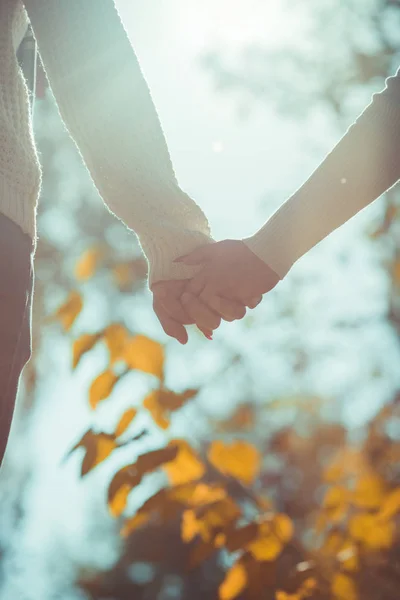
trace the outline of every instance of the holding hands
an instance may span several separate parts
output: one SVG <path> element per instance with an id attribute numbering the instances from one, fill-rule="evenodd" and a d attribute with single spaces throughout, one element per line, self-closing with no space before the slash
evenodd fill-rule
<path id="1" fill-rule="evenodd" d="M 245 243 L 239 240 L 226 240 L 203 246 L 184 256 L 174 260 L 187 265 L 202 265 L 203 267 L 192 279 L 161 281 L 153 284 L 153 308 L 165 332 L 185 345 L 188 339 L 185 325 L 196 324 L 208 339 L 212 339 L 212 332 L 219 327 L 221 320 L 231 321 L 242 319 L 246 313 L 246 308 L 255 308 L 261 301 L 263 295 L 273 289 L 280 280 L 279 276 L 262 260 L 247 247 Z"/>

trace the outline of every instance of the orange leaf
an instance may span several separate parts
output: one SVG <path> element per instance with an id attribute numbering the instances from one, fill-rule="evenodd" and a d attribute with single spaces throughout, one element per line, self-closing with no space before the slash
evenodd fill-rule
<path id="1" fill-rule="evenodd" d="M 123 414 L 119 422 L 115 431 L 115 437 L 120 437 L 128 428 L 131 423 L 135 417 L 138 411 L 134 408 L 130 408 Z"/>
<path id="2" fill-rule="evenodd" d="M 126 520 L 122 529 L 121 530 L 121 535 L 124 537 L 128 536 L 131 532 L 140 527 L 146 523 L 150 520 L 150 515 L 147 513 L 139 513 L 130 518 Z"/>
<path id="3" fill-rule="evenodd" d="M 169 446 L 172 448 L 177 448 L 178 452 L 175 459 L 163 467 L 171 484 L 176 485 L 187 483 L 198 479 L 202 477 L 205 471 L 204 465 L 200 460 L 197 454 L 185 440 L 181 439 L 178 439 L 169 441 Z"/>
<path id="4" fill-rule="evenodd" d="M 81 295 L 76 291 L 72 291 L 68 297 L 65 303 L 58 309 L 54 315 L 50 315 L 44 322 L 50 322 L 54 320 L 59 320 L 66 331 L 70 330 L 73 324 L 80 313 L 83 307 L 83 303 Z"/>
<path id="5" fill-rule="evenodd" d="M 155 376 L 162 380 L 163 375 L 164 361 L 165 359 L 163 346 L 157 342 L 142 335 L 138 335 L 128 341 L 125 347 L 123 357 L 130 369 L 135 369 Z"/>
<path id="6" fill-rule="evenodd" d="M 112 499 L 109 503 L 109 509 L 112 516 L 117 517 L 121 515 L 125 509 L 127 502 L 128 497 L 133 487 L 128 483 L 123 483 L 118 489 Z"/>
<path id="7" fill-rule="evenodd" d="M 222 529 L 232 525 L 240 517 L 241 513 L 237 505 L 229 496 L 212 504 L 184 511 L 182 521 L 182 539 L 187 542 L 199 534 L 204 541 L 208 542 L 214 539 L 215 535 L 220 533 Z"/>
<path id="8" fill-rule="evenodd" d="M 93 276 L 95 272 L 99 262 L 104 253 L 101 249 L 97 247 L 93 247 L 84 252 L 84 253 L 77 263 L 75 269 L 75 277 L 79 280 L 87 280 Z"/>
<path id="9" fill-rule="evenodd" d="M 97 406 L 99 402 L 107 398 L 111 393 L 115 385 L 119 379 L 119 376 L 115 375 L 111 370 L 106 370 L 97 377 L 93 382 L 90 388 L 89 395 L 89 402 L 92 409 L 94 410 Z"/>
<path id="10" fill-rule="evenodd" d="M 73 348 L 73 369 L 75 369 L 79 363 L 82 356 L 92 348 L 100 338 L 102 334 L 84 334 L 79 338 L 74 341 Z"/>
<path id="11" fill-rule="evenodd" d="M 363 543 L 365 547 L 371 550 L 377 550 L 390 547 L 393 542 L 395 528 L 393 523 L 389 521 L 380 521 L 376 516 L 369 514 L 361 514 L 351 517 L 349 524 L 349 532 L 354 539 Z"/>
<path id="12" fill-rule="evenodd" d="M 356 545 L 351 541 L 346 541 L 342 546 L 339 553 L 338 552 L 337 557 L 341 564 L 343 568 L 347 571 L 357 571 L 359 567 L 358 550 Z"/>
<path id="13" fill-rule="evenodd" d="M 383 502 L 379 512 L 377 516 L 379 520 L 386 520 L 390 519 L 400 512 L 400 486 L 390 492 L 386 497 Z"/>
<path id="14" fill-rule="evenodd" d="M 122 324 L 118 323 L 113 323 L 106 328 L 104 332 L 104 339 L 108 348 L 110 356 L 110 367 L 116 362 L 123 359 L 124 350 L 130 336 L 129 332 L 127 330 Z"/>
<path id="15" fill-rule="evenodd" d="M 331 587 L 332 594 L 335 600 L 358 600 L 358 595 L 356 587 L 353 580 L 346 575 L 341 573 L 337 573 L 333 578 L 332 582 Z"/>
<path id="16" fill-rule="evenodd" d="M 163 429 L 166 429 L 169 425 L 169 421 L 170 413 L 175 411 L 182 407 L 188 400 L 192 398 L 198 393 L 198 389 L 189 389 L 179 395 L 169 390 L 164 389 L 160 389 L 154 391 L 147 396 L 143 402 L 143 406 L 151 413 L 153 419 L 157 425 Z"/>
<path id="17" fill-rule="evenodd" d="M 81 468 L 81 476 L 85 475 L 96 466 L 102 462 L 111 454 L 113 450 L 117 448 L 117 445 L 113 436 L 105 433 L 95 433 L 91 430 L 88 430 L 77 444 L 72 448 L 71 452 L 80 447 L 85 448 L 85 454 Z"/>
<path id="18" fill-rule="evenodd" d="M 378 508 L 381 504 L 385 495 L 385 488 L 381 479 L 376 474 L 369 474 L 362 477 L 358 480 L 352 496 L 352 501 L 356 506 L 364 508 Z"/>
<path id="19" fill-rule="evenodd" d="M 244 567 L 240 562 L 236 562 L 227 573 L 225 578 L 219 588 L 219 596 L 220 600 L 232 600 L 238 596 L 245 588 L 247 583 L 247 576 L 246 571 Z"/>
<path id="20" fill-rule="evenodd" d="M 236 441 L 229 445 L 217 440 L 211 443 L 208 452 L 208 457 L 211 463 L 219 470 L 223 473 L 235 477 L 247 484 L 252 483 L 258 473 L 261 463 L 261 458 L 257 449 L 252 445 L 243 441 Z"/>

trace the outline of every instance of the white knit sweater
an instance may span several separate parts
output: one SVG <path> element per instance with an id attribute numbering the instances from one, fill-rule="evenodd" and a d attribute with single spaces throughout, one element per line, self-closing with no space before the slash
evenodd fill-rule
<path id="1" fill-rule="evenodd" d="M 160 123 L 145 80 L 113 0 L 23 0 L 0 0 L 0 211 L 9 217 L 36 241 L 36 209 L 41 186 L 41 168 L 33 137 L 27 88 L 16 58 L 16 51 L 30 21 L 38 44 L 39 52 L 62 118 L 82 157 L 101 196 L 109 209 L 136 233 L 149 263 L 149 284 L 165 279 L 181 279 L 193 276 L 198 268 L 172 262 L 175 258 L 212 241 L 208 222 L 200 207 L 178 186 Z M 278 209 L 259 231 L 243 241 L 282 278 L 299 257 L 393 185 L 400 178 L 400 70 L 395 77 L 389 78 L 385 89 L 374 96 L 372 102 L 302 187 Z"/>
<path id="2" fill-rule="evenodd" d="M 29 111 L 28 91 L 15 53 L 30 22 L 38 44 L 38 49 L 62 118 L 82 157 L 101 196 L 109 209 L 137 234 L 149 264 L 149 283 L 165 279 L 179 279 L 192 276 L 198 268 L 173 263 L 173 259 L 211 241 L 209 224 L 201 209 L 178 185 L 158 117 L 147 86 L 134 52 L 112 0 L 26 0 L 24 6 L 20 0 L 0 0 L 0 211 L 17 223 L 36 242 L 36 209 L 41 187 L 41 168 L 34 141 Z"/>

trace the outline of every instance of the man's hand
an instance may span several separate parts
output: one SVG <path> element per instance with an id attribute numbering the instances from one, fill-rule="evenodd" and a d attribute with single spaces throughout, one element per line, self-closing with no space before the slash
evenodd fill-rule
<path id="1" fill-rule="evenodd" d="M 198 309 L 198 302 L 205 304 L 217 314 L 221 315 L 224 311 L 226 301 L 237 301 L 251 308 L 255 307 L 260 301 L 263 294 L 268 292 L 274 288 L 280 280 L 279 276 L 262 260 L 253 253 L 242 241 L 234 240 L 223 240 L 200 248 L 183 257 L 175 260 L 190 265 L 205 264 L 204 268 L 189 281 L 182 297 L 182 304 L 189 318 L 192 318 L 193 313 Z"/>

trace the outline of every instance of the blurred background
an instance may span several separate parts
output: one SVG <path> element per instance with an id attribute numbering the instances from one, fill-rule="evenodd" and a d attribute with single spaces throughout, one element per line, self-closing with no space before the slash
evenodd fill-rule
<path id="1" fill-rule="evenodd" d="M 393 188 L 300 259 L 287 276 L 244 321 L 220 325 L 211 343 L 192 327 L 185 348 L 166 337 L 153 314 L 146 284 L 146 267 L 133 234 L 105 208 L 61 122 L 50 90 L 36 100 L 34 128 L 44 170 L 43 190 L 39 208 L 33 331 L 33 355 L 23 374 L 11 438 L 0 479 L 0 600 L 175 599 L 218 598 L 218 592 L 233 555 L 214 545 L 188 569 L 186 560 L 193 548 L 181 539 L 179 517 L 151 522 L 124 538 L 120 535 L 121 519 L 109 514 L 106 491 L 115 473 L 144 453 L 165 446 L 171 439 L 185 438 L 207 465 L 207 452 L 212 442 L 243 440 L 262 457 L 258 475 L 245 485 L 223 480 L 242 510 L 259 495 L 294 522 L 297 542 L 274 561 L 274 578 L 257 590 L 239 590 L 237 597 L 275 598 L 278 587 L 295 593 L 287 574 L 319 548 L 310 534 L 315 515 L 322 514 L 327 481 L 322 475 L 330 459 L 345 463 L 355 447 L 386 495 L 400 486 L 399 460 L 400 300 L 399 188 Z M 267 0 L 120 0 L 116 2 L 157 106 L 180 186 L 206 211 L 215 239 L 250 236 L 307 178 L 400 64 L 400 2 L 396 0 Z M 115 324 L 134 335 L 146 336 L 162 351 L 166 386 L 177 393 L 194 388 L 197 395 L 178 410 L 172 410 L 167 428 L 139 408 L 157 379 L 141 368 L 131 368 L 96 410 L 88 403 L 94 381 L 107 367 L 109 346 L 100 342 L 74 365 L 75 341 Z M 352 591 L 319 590 L 320 598 L 398 598 L 398 571 L 380 571 L 399 564 L 398 536 L 393 528 L 389 543 L 375 544 L 372 555 L 356 543 L 361 565 L 351 571 Z M 87 430 L 113 432 L 123 412 L 132 407 L 139 410 L 129 429 L 132 439 L 81 478 L 82 448 L 63 459 Z M 165 474 L 152 472 L 129 495 L 125 516 L 131 515 L 165 483 Z M 326 513 L 325 533 L 345 530 L 348 514 Z"/>

